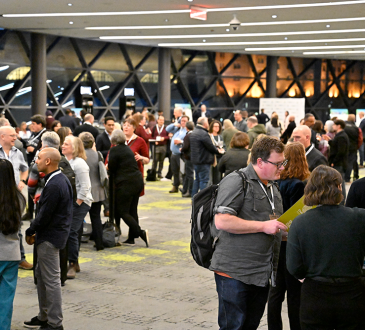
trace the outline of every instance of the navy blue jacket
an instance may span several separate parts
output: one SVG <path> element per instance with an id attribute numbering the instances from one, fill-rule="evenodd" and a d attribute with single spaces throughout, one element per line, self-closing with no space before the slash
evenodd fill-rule
<path id="1" fill-rule="evenodd" d="M 210 136 L 207 130 L 203 127 L 198 125 L 192 132 L 190 135 L 190 142 L 191 156 L 190 156 L 192 164 L 197 165 L 207 164 L 211 165 L 214 161 L 214 154 L 219 154 L 218 149 L 214 146 Z"/>
<path id="2" fill-rule="evenodd" d="M 282 198 L 283 208 L 284 213 L 299 200 L 304 194 L 304 190 L 305 186 L 304 182 L 300 181 L 299 179 L 293 178 L 288 178 L 284 180 L 277 180 Z"/>
<path id="3" fill-rule="evenodd" d="M 46 183 L 39 200 L 39 211 L 36 217 L 32 222 L 30 226 L 26 231 L 26 236 L 31 236 L 36 233 L 36 245 L 38 245 L 45 241 L 49 242 L 59 249 L 63 249 L 65 246 L 69 235 L 72 219 L 73 196 L 72 191 L 72 187 L 67 177 L 59 170 L 57 170 L 45 176 L 45 183 Z M 57 171 L 61 172 L 50 179 L 50 176 Z"/>

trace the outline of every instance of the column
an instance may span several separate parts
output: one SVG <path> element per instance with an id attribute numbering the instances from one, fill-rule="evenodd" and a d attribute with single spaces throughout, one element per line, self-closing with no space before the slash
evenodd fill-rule
<path id="1" fill-rule="evenodd" d="M 46 37 L 44 34 L 32 33 L 31 36 L 31 73 L 32 95 L 32 115 L 38 114 L 45 115 L 47 99 L 47 89 L 46 82 L 47 78 L 46 61 Z"/>
<path id="2" fill-rule="evenodd" d="M 159 110 L 162 110 L 164 115 L 165 119 L 170 120 L 171 96 L 171 86 L 170 79 L 171 71 L 171 53 L 170 49 L 164 48 L 159 48 L 159 63 L 158 61 L 159 66 L 158 71 L 159 69 L 159 77 L 158 82 L 159 80 L 158 93 L 158 102 Z"/>
<path id="3" fill-rule="evenodd" d="M 278 57 L 276 56 L 267 56 L 267 63 L 266 78 L 267 76 L 266 83 L 266 93 L 265 97 L 268 98 L 275 98 L 277 97 L 276 88 L 277 76 L 277 72 L 278 64 L 277 66 Z"/>

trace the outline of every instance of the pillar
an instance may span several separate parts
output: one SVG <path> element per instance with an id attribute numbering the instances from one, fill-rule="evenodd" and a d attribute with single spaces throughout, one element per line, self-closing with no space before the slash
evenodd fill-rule
<path id="1" fill-rule="evenodd" d="M 171 85 L 170 81 L 171 69 L 171 53 L 170 49 L 164 48 L 159 48 L 159 58 L 158 65 L 159 77 L 158 82 L 159 80 L 158 93 L 158 100 L 159 110 L 163 111 L 165 119 L 170 120 L 171 112 L 170 110 L 171 106 Z"/>
<path id="2" fill-rule="evenodd" d="M 267 76 L 266 83 L 266 93 L 265 97 L 268 98 L 276 98 L 277 96 L 276 91 L 277 75 L 278 63 L 277 65 L 278 57 L 279 56 L 267 56 L 267 67 L 266 78 Z"/>
<path id="3" fill-rule="evenodd" d="M 38 114 L 45 115 L 47 99 L 47 89 L 46 82 L 47 78 L 46 61 L 46 37 L 44 34 L 32 33 L 31 36 L 31 73 L 32 95 L 32 104 L 31 108 L 32 112 L 32 115 Z"/>

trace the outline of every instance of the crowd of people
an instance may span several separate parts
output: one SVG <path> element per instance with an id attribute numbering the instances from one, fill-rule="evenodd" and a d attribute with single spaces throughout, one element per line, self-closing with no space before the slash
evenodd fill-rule
<path id="1" fill-rule="evenodd" d="M 34 115 L 29 126 L 25 123 L 14 129 L 6 118 L 0 118 L 0 188 L 10 194 L 1 194 L 0 205 L 3 216 L 0 222 L 0 291 L 3 297 L 0 303 L 0 323 L 9 330 L 18 269 L 34 270 L 39 302 L 39 314 L 23 325 L 45 329 L 63 329 L 61 287 L 67 279 L 74 279 L 81 270 L 78 261 L 84 219 L 89 213 L 92 226 L 90 239 L 94 240 L 96 252 L 104 249 L 101 213 L 115 223 L 118 238 L 116 244 L 134 246 L 138 237 L 149 248 L 148 230 L 141 228 L 138 215 L 139 198 L 144 195 L 145 181 L 171 181 L 171 194 L 181 192 L 183 198 L 191 198 L 210 184 L 219 184 L 212 230 L 218 237 L 210 268 L 214 272 L 219 301 L 218 322 L 221 329 L 257 329 L 268 301 L 268 330 L 282 329 L 281 310 L 286 293 L 290 329 L 346 329 L 337 326 L 345 323 L 360 330 L 365 313 L 365 290 L 360 280 L 365 251 L 365 220 L 364 179 L 359 180 L 359 168 L 363 168 L 364 155 L 365 119 L 362 112 L 360 127 L 356 126 L 354 115 L 349 115 L 347 122 L 334 117 L 323 123 L 309 112 L 296 126 L 295 117 L 286 112 L 283 123 L 275 112 L 269 117 L 263 108 L 257 115 L 236 109 L 231 119 L 215 120 L 204 105 L 193 113 L 192 121 L 181 108 L 174 108 L 172 121 L 166 126 L 163 113 L 151 114 L 145 109 L 140 113 L 126 113 L 121 124 L 112 117 L 104 117 L 102 130 L 94 125 L 94 115 L 85 113 L 80 120 L 69 110 L 57 121 L 48 110 L 46 116 Z M 304 204 L 321 206 L 300 216 L 293 223 L 288 237 L 287 226 L 276 220 L 304 195 Z M 20 220 L 32 220 L 26 231 L 25 241 L 34 247 L 34 267 L 25 258 Z M 122 242 L 121 219 L 129 227 L 127 239 Z M 26 203 L 21 191 L 28 185 L 27 211 L 23 214 Z M 331 300 L 332 294 L 343 301 L 342 310 Z M 108 185 L 103 180 L 101 168 L 108 171 Z M 246 190 L 240 176 L 237 171 L 242 171 L 247 181 Z M 165 158 L 169 161 L 168 172 L 163 176 Z M 346 183 L 352 183 L 346 199 Z M 145 166 L 152 162 L 145 179 Z M 335 229 L 341 226 L 341 235 Z"/>

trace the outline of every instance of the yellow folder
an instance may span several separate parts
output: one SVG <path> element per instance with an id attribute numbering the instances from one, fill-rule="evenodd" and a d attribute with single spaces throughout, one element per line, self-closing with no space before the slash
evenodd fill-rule
<path id="1" fill-rule="evenodd" d="M 298 215 L 303 214 L 307 211 L 316 207 L 317 206 L 308 206 L 304 205 L 304 196 L 302 196 L 294 205 L 278 218 L 278 222 L 279 221 L 283 223 L 288 227 L 288 232 L 292 222 Z"/>

